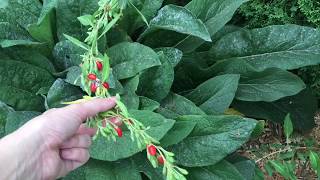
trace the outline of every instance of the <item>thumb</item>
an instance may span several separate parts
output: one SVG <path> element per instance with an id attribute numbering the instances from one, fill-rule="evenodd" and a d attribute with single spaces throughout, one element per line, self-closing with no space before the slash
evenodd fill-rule
<path id="1" fill-rule="evenodd" d="M 99 112 L 103 112 L 108 110 L 112 108 L 116 105 L 116 99 L 113 97 L 108 99 L 102 98 L 97 98 L 83 103 L 75 104 L 70 105 L 63 108 L 59 108 L 44 115 L 50 120 L 49 124 L 50 128 L 57 132 L 62 139 L 65 140 L 76 134 L 80 126 L 87 118 L 92 117 L 99 113 Z"/>

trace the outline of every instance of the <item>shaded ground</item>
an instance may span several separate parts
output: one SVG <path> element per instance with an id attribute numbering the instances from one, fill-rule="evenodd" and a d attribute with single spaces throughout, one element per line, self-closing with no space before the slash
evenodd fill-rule
<path id="1" fill-rule="evenodd" d="M 308 154 L 307 148 L 308 144 L 313 144 L 312 150 L 319 153 L 320 151 L 320 112 L 315 117 L 316 127 L 309 133 L 303 135 L 299 134 L 294 134 L 292 138 L 291 137 L 290 147 L 286 145 L 286 140 L 283 134 L 282 127 L 279 125 L 272 125 L 271 123 L 267 123 L 265 130 L 262 136 L 257 139 L 251 141 L 244 145 L 240 153 L 245 156 L 249 158 L 254 160 L 257 164 L 263 171 L 267 180 L 283 180 L 284 178 L 274 173 L 272 177 L 268 176 L 268 175 L 264 169 L 266 163 L 270 160 L 281 160 L 281 158 L 288 160 L 294 160 L 296 163 L 296 170 L 295 174 L 298 179 L 306 179 L 304 180 L 316 179 L 316 176 L 314 172 L 311 168 L 309 161 L 302 160 L 297 154 Z M 297 153 L 294 155 L 287 157 L 289 153 L 293 151 L 289 149 L 295 149 Z"/>

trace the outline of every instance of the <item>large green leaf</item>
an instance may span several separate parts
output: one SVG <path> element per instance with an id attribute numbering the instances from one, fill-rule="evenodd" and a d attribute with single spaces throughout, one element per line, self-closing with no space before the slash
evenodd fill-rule
<path id="1" fill-rule="evenodd" d="M 189 173 L 190 174 L 186 177 L 189 179 L 202 180 L 227 180 L 225 179 L 232 180 L 246 180 L 236 168 L 235 166 L 234 166 L 230 163 L 224 160 L 214 165 L 205 167 L 191 168 L 188 169 Z"/>
<path id="2" fill-rule="evenodd" d="M 208 114 L 220 114 L 224 113 L 227 108 L 229 107 L 233 100 L 238 87 L 238 83 L 240 78 L 240 75 L 228 74 L 227 75 L 223 75 L 215 77 L 205 82 L 199 86 L 190 93 L 185 96 L 192 101 L 197 105 L 205 112 Z"/>
<path id="3" fill-rule="evenodd" d="M 0 57 L 0 60 L 6 59 L 19 61 L 27 63 L 38 67 L 46 70 L 52 73 L 55 72 L 55 69 L 53 65 L 49 59 L 43 55 L 38 52 L 38 50 L 21 46 L 17 47 L 13 47 L 0 49 L 0 53 L 4 53 L 7 57 Z"/>
<path id="4" fill-rule="evenodd" d="M 169 58 L 166 56 L 161 52 L 158 52 L 161 63 L 161 66 L 159 66 L 153 67 L 143 72 L 140 76 L 140 81 L 138 90 L 138 94 L 142 96 L 148 97 L 159 102 L 167 96 L 170 91 L 174 78 L 174 70 L 172 65 L 169 61 Z"/>
<path id="5" fill-rule="evenodd" d="M 162 147 L 165 147 L 176 144 L 180 142 L 188 136 L 192 131 L 196 124 L 195 122 L 183 121 L 177 121 L 172 128 L 173 129 L 170 129 L 160 142 Z"/>
<path id="6" fill-rule="evenodd" d="M 165 39 L 169 37 L 173 37 L 179 33 L 180 33 L 180 37 L 184 38 L 183 34 L 192 36 L 197 37 L 206 41 L 211 41 L 210 35 L 206 27 L 201 20 L 197 19 L 190 11 L 183 7 L 172 5 L 167 5 L 158 11 L 157 16 L 153 18 L 150 22 L 149 28 L 139 37 L 144 43 L 153 47 L 158 47 L 173 46 L 171 39 Z M 175 32 L 177 33 L 172 33 L 172 31 Z"/>
<path id="7" fill-rule="evenodd" d="M 0 140 L 5 134 L 5 128 L 6 120 L 8 113 L 15 111 L 10 107 L 8 106 L 4 103 L 0 101 Z"/>
<path id="8" fill-rule="evenodd" d="M 235 97 L 239 100 L 248 101 L 264 101 L 271 102 L 287 96 L 291 96 L 297 94 L 306 87 L 303 81 L 297 76 L 290 72 L 275 68 L 271 68 L 266 70 L 262 72 L 254 72 L 243 74 L 239 84 L 238 90 Z"/>
<path id="9" fill-rule="evenodd" d="M 183 115 L 205 115 L 205 113 L 191 101 L 184 97 L 177 94 L 171 93 L 161 102 L 161 107 L 169 111 L 170 111 L 178 116 Z M 162 109 L 158 110 L 161 111 L 161 110 Z"/>
<path id="10" fill-rule="evenodd" d="M 118 138 L 116 142 L 112 140 L 108 140 L 100 135 L 94 142 L 90 150 L 91 152 L 91 157 L 95 159 L 103 160 L 108 161 L 114 161 L 132 156 L 142 150 L 146 148 L 144 147 L 139 148 L 137 145 L 137 142 L 131 140 L 129 131 L 123 131 L 123 138 Z M 175 121 L 168 119 L 166 119 L 160 115 L 149 111 L 144 111 L 132 110 L 130 113 L 133 117 L 143 123 L 147 127 L 151 127 L 146 132 L 155 139 L 160 140 L 173 126 Z"/>
<path id="11" fill-rule="evenodd" d="M 121 29 L 124 29 L 130 34 L 134 33 L 134 31 L 146 24 L 143 20 L 143 18 L 144 17 L 147 22 L 148 22 L 155 16 L 157 12 L 161 7 L 163 0 L 135 0 L 133 1 L 129 1 L 133 4 L 128 5 L 126 9 L 123 13 L 124 13 L 124 15 L 119 24 L 120 24 Z M 139 14 L 139 12 L 131 5 L 134 5 L 140 12 L 143 16 L 143 17 Z"/>
<path id="12" fill-rule="evenodd" d="M 92 14 L 98 7 L 98 0 L 89 0 L 91 1 L 84 0 L 72 1 L 58 0 L 56 13 L 57 19 L 57 31 L 59 40 L 61 40 L 65 39 L 63 35 L 64 34 L 72 35 L 72 36 L 83 40 L 87 36 L 86 32 L 87 32 L 88 27 L 81 25 L 77 18 L 78 17 L 82 15 L 88 14 Z"/>
<path id="13" fill-rule="evenodd" d="M 85 51 L 71 42 L 66 40 L 67 41 L 61 41 L 55 45 L 53 53 L 54 59 L 54 64 L 60 71 L 64 70 L 73 66 L 78 66 L 81 62 L 82 60 L 81 55 L 84 54 Z"/>
<path id="14" fill-rule="evenodd" d="M 157 103 L 159 102 L 153 100 L 146 97 L 141 96 L 140 98 L 139 96 L 140 101 L 138 102 L 140 102 L 139 109 L 142 110 L 146 110 L 153 111 L 160 107 L 160 103 Z"/>
<path id="15" fill-rule="evenodd" d="M 6 135 L 7 135 L 13 132 L 22 126 L 30 120 L 37 116 L 38 116 L 42 113 L 31 111 L 15 111 L 13 112 L 9 112 L 7 116 L 6 121 L 5 131 Z"/>
<path id="16" fill-rule="evenodd" d="M 77 100 L 82 98 L 83 94 L 81 90 L 77 87 L 70 84 L 61 79 L 57 79 L 50 88 L 48 92 L 46 100 L 47 100 L 47 104 L 49 108 L 56 108 L 65 106 L 61 103 Z"/>
<path id="17" fill-rule="evenodd" d="M 141 178 L 140 174 L 135 165 L 132 161 L 128 160 L 124 160 L 116 162 L 108 162 L 91 159 L 90 159 L 88 163 L 79 169 L 75 170 L 76 171 L 63 178 L 63 180 L 121 180 L 128 179 L 141 180 Z"/>
<path id="18" fill-rule="evenodd" d="M 227 22 L 231 20 L 235 12 L 243 3 L 249 0 L 214 0 L 216 1 L 210 0 L 193 0 L 188 4 L 187 3 L 186 8 L 190 10 L 190 11 L 204 22 L 209 32 L 210 36 L 212 36 L 220 30 Z M 198 38 L 188 37 L 178 44 L 178 48 L 184 50 L 182 51 L 190 52 L 194 50 L 204 43 L 204 41 Z"/>
<path id="19" fill-rule="evenodd" d="M 193 167 L 214 165 L 228 155 L 236 150 L 249 139 L 252 132 L 256 125 L 256 121 L 251 119 L 245 118 L 238 116 L 210 116 L 192 115 L 187 116 L 183 116 L 177 119 L 179 121 L 191 121 L 197 123 L 191 134 L 185 139 L 183 141 L 172 147 L 177 159 L 177 163 L 189 167 Z"/>
<path id="20" fill-rule="evenodd" d="M 259 119 L 265 119 L 280 123 L 282 124 L 285 117 L 290 112 L 290 116 L 293 122 L 294 128 L 299 130 L 304 131 L 308 130 L 314 127 L 315 123 L 314 122 L 314 116 L 317 110 L 318 105 L 316 97 L 313 96 L 309 90 L 305 90 L 294 96 L 286 97 L 274 102 L 254 102 L 236 101 L 233 105 L 235 108 L 245 115 Z"/>
<path id="21" fill-rule="evenodd" d="M 137 43 L 133 43 L 126 42 L 115 45 L 109 49 L 108 50 L 108 56 L 109 54 L 111 60 L 110 62 L 113 69 L 113 71 L 117 79 L 124 79 L 135 76 L 137 74 L 142 71 L 151 67 L 161 65 L 158 55 L 150 48 L 141 44 Z"/>
<path id="22" fill-rule="evenodd" d="M 140 104 L 138 95 L 136 93 L 138 87 L 139 81 L 140 80 L 138 75 L 129 79 L 127 79 L 122 82 L 123 88 L 124 88 L 123 93 L 121 96 L 121 98 L 123 102 L 127 107 L 129 109 L 133 109 L 137 110 L 138 109 Z"/>
<path id="23" fill-rule="evenodd" d="M 39 40 L 37 41 L 48 43 L 48 44 L 51 50 L 52 49 L 54 45 L 54 36 L 56 24 L 56 22 L 54 10 L 57 6 L 58 0 L 44 0 L 43 3 L 42 9 L 40 15 L 39 19 L 38 17 L 38 22 L 28 26 L 28 31 L 34 39 Z"/>
<path id="24" fill-rule="evenodd" d="M 39 111 L 43 110 L 43 99 L 35 95 L 41 87 L 51 86 L 54 80 L 48 71 L 29 64 L 17 61 L 9 60 L 4 60 L 0 62 L 1 63 L 0 70 L 0 85 L 1 83 L 0 92 L 0 100 L 15 108 L 17 110 L 30 110 Z"/>
<path id="25" fill-rule="evenodd" d="M 271 67 L 275 67 L 283 69 L 294 69 L 305 66 L 319 64 L 320 62 L 319 56 L 320 54 L 320 31 L 312 28 L 293 25 L 284 25 L 278 26 L 270 26 L 265 28 L 243 31 L 243 30 L 231 33 L 225 36 L 215 43 L 210 51 L 210 56 L 216 60 L 229 60 L 240 59 L 246 61 L 258 70 L 263 70 Z"/>
<path id="26" fill-rule="evenodd" d="M 182 51 L 181 51 L 178 49 L 170 47 L 164 47 L 162 48 L 158 48 L 154 50 L 157 52 L 163 52 L 166 57 L 167 57 L 169 62 L 171 63 L 173 67 L 177 66 L 177 65 L 180 61 L 181 60 L 183 55 Z"/>

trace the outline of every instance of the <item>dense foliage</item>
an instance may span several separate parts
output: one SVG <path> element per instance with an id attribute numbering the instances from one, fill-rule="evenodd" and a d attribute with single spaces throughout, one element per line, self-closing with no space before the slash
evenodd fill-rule
<path id="1" fill-rule="evenodd" d="M 134 117 L 150 128 L 147 132 L 160 142 L 167 149 L 174 152 L 178 164 L 189 171 L 188 179 L 206 180 L 211 179 L 252 179 L 261 177 L 254 162 L 235 153 L 254 134 L 258 134 L 261 129 L 256 119 L 267 119 L 281 124 L 289 112 L 295 129 L 304 132 L 314 127 L 313 116 L 318 107 L 316 99 L 299 76 L 294 73 L 296 69 L 320 63 L 320 31 L 310 27 L 295 25 L 273 25 L 261 28 L 247 29 L 241 27 L 226 25 L 232 18 L 237 9 L 248 0 L 193 0 L 187 3 L 183 1 L 143 0 L 132 0 L 130 4 L 126 7 L 120 20 L 98 43 L 98 48 L 101 53 L 106 53 L 110 56 L 111 73 L 108 80 L 111 94 L 120 93 L 122 99 Z M 79 65 L 82 60 L 83 49 L 66 39 L 64 33 L 83 41 L 87 36 L 87 28 L 78 21 L 77 17 L 93 13 L 98 7 L 97 0 L 88 1 L 42 0 L 8 0 L 0 2 L 0 107 L 0 137 L 13 131 L 35 116 L 50 108 L 62 107 L 62 102 L 80 99 L 85 94 L 81 87 L 79 79 L 81 72 Z M 63 179 L 86 179 L 90 180 L 103 179 L 163 179 L 161 169 L 153 169 L 145 157 L 144 147 L 139 147 L 131 141 L 129 130 L 124 130 L 123 137 L 115 142 L 99 138 L 95 140 L 91 149 L 91 160 L 85 165 Z"/>

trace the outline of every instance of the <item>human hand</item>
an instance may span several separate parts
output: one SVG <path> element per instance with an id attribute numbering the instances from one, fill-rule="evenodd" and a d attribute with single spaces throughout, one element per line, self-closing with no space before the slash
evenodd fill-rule
<path id="1" fill-rule="evenodd" d="M 18 130 L 0 141 L 0 161 L 2 165 L 0 165 L 0 179 L 55 179 L 63 176 L 87 162 L 89 158 L 89 154 L 88 149 L 91 144 L 91 136 L 95 134 L 95 130 L 83 126 L 82 123 L 89 117 L 95 116 L 96 114 L 110 109 L 116 105 L 114 97 L 109 99 L 96 99 L 84 103 L 71 105 L 63 108 L 52 109 L 37 117 L 31 120 Z M 8 168 L 8 164 L 13 166 Z M 7 173 L 2 173 L 6 171 Z"/>

